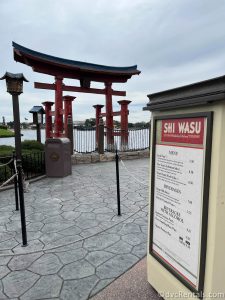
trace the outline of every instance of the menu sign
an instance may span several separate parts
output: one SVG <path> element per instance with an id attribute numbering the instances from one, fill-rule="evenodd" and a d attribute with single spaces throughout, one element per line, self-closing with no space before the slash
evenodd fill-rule
<path id="1" fill-rule="evenodd" d="M 203 143 L 204 131 L 204 118 L 187 118 L 185 119 L 163 120 L 162 121 L 162 139 L 160 139 L 164 142 L 171 142 L 193 144 L 197 144 L 202 145 Z"/>
<path id="2" fill-rule="evenodd" d="M 207 123 L 207 117 L 178 118 L 158 119 L 155 123 L 156 136 L 155 140 L 154 157 L 154 183 L 152 203 L 152 220 L 150 252 L 156 257 L 174 273 L 195 290 L 199 291 L 199 284 L 201 253 L 202 222 L 203 208 L 203 196 L 206 141 Z"/>

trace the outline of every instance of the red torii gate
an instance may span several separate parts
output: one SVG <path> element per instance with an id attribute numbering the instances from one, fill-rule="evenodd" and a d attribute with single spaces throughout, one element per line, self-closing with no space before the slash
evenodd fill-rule
<path id="1" fill-rule="evenodd" d="M 129 113 L 128 106 L 132 101 L 126 100 L 119 100 L 121 101 L 117 101 L 119 105 L 120 103 L 121 108 L 120 111 L 114 112 L 112 112 L 112 115 L 115 116 L 120 116 L 121 126 L 121 132 L 113 132 L 113 136 L 116 135 L 120 135 L 121 137 L 121 147 L 125 149 L 127 148 L 128 142 L 128 117 Z M 100 120 L 101 117 L 105 117 L 107 116 L 106 113 L 102 113 L 101 109 L 105 106 L 103 105 L 97 104 L 93 106 L 95 108 L 96 126 L 96 148 L 98 148 L 99 129 L 98 128 Z"/>
<path id="2" fill-rule="evenodd" d="M 141 74 L 136 65 L 128 67 L 114 67 L 94 64 L 60 58 L 38 52 L 24 47 L 14 42 L 13 41 L 14 60 L 32 67 L 33 71 L 54 76 L 55 78 L 55 83 L 54 84 L 34 82 L 34 88 L 53 90 L 55 91 L 55 111 L 51 113 L 55 116 L 54 125 L 54 132 L 53 137 L 57 137 L 64 136 L 63 123 L 63 116 L 65 112 L 63 108 L 63 91 L 78 92 L 100 94 L 106 95 L 106 112 L 107 142 L 108 146 L 113 144 L 113 137 L 112 133 L 113 127 L 113 119 L 112 96 L 126 96 L 126 91 L 116 91 L 112 89 L 112 83 L 124 83 L 134 75 Z M 71 86 L 63 84 L 63 78 L 67 78 L 80 80 L 80 86 Z M 105 89 L 91 88 L 91 81 L 104 83 Z"/>

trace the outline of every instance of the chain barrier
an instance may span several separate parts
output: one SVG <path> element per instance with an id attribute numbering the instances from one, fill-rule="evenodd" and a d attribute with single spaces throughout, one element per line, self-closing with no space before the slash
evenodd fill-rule
<path id="1" fill-rule="evenodd" d="M 13 159 L 10 160 L 10 161 L 4 164 L 0 164 L 0 167 L 4 167 L 8 165 L 13 162 Z"/>
<path id="2" fill-rule="evenodd" d="M 130 176 L 134 178 L 137 182 L 145 186 L 147 186 L 149 185 L 142 182 L 138 179 L 135 177 L 135 174 L 134 176 L 132 172 L 128 170 L 124 163 L 122 159 L 120 159 L 121 163 L 124 168 L 129 174 Z"/>
<path id="3" fill-rule="evenodd" d="M 11 177 L 0 186 L 0 188 L 4 187 L 6 185 L 11 181 L 18 175 L 16 174 L 15 174 Z"/>
<path id="4" fill-rule="evenodd" d="M 0 186 L 0 188 L 4 187 L 6 185 L 10 182 L 16 177 L 18 178 L 18 174 L 16 166 L 16 160 L 11 159 L 8 163 L 4 164 L 1 164 L 0 167 L 3 167 L 8 165 L 13 162 L 14 164 L 14 171 L 15 171 L 14 175 L 13 175 Z"/>
<path id="5" fill-rule="evenodd" d="M 7 180 L 1 185 L 0 184 L 0 188 L 4 187 L 5 186 L 10 182 L 16 177 L 18 181 L 18 172 L 16 163 L 16 159 L 11 159 L 10 161 L 5 164 L 0 164 L 0 167 L 3 167 L 8 165 L 13 162 L 14 167 L 14 171 L 15 173 Z M 25 176 L 23 170 L 22 171 L 22 179 L 24 192 L 28 192 L 29 190 L 29 182 L 26 182 L 25 180 Z"/>

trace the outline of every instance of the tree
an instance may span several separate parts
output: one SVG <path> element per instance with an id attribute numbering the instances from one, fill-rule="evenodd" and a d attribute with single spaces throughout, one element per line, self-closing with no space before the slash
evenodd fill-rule
<path id="1" fill-rule="evenodd" d="M 94 118 L 89 118 L 91 119 L 86 119 L 85 122 L 85 126 L 88 127 L 94 127 L 96 124 L 96 119 Z"/>

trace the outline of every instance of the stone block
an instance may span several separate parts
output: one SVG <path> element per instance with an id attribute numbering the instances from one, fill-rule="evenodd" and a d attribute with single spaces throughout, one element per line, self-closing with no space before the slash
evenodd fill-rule
<path id="1" fill-rule="evenodd" d="M 101 161 L 100 160 L 100 155 L 97 153 L 92 153 L 91 156 L 91 162 L 94 163 Z"/>

